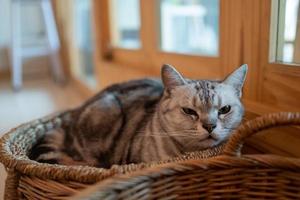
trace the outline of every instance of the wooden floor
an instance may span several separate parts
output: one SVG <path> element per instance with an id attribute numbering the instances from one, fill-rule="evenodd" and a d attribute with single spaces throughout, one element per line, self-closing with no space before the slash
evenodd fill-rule
<path id="1" fill-rule="evenodd" d="M 58 85 L 54 83 L 49 78 L 30 81 L 25 81 L 24 87 L 21 91 L 17 92 L 12 91 L 11 87 L 9 82 L 4 80 L 0 81 L 0 137 L 7 131 L 12 128 L 20 124 L 52 113 L 56 111 L 63 110 L 69 108 L 74 107 L 80 104 L 86 98 L 78 90 L 73 84 L 68 84 L 64 86 Z M 4 181 L 6 174 L 3 166 L 0 163 L 0 200 L 3 198 Z"/>

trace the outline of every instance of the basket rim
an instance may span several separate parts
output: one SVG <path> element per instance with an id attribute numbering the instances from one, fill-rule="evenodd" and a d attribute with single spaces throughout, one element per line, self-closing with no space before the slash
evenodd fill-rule
<path id="1" fill-rule="evenodd" d="M 38 161 L 31 160 L 26 156 L 18 157 L 12 153 L 8 145 L 12 143 L 10 140 L 14 137 L 17 132 L 23 129 L 28 131 L 31 128 L 37 125 L 42 123 L 44 124 L 50 122 L 51 120 L 66 114 L 73 110 L 67 110 L 62 112 L 58 112 L 20 125 L 12 129 L 3 135 L 0 139 L 0 162 L 2 162 L 6 168 L 15 170 L 21 173 L 26 175 L 33 176 L 44 179 L 74 181 L 90 184 L 88 183 L 94 183 L 112 176 L 117 174 L 121 174 L 136 171 L 142 169 L 159 165 L 166 163 L 174 162 L 178 162 L 190 159 L 187 155 L 178 156 L 167 160 L 147 163 L 143 163 L 119 165 L 114 165 L 109 169 L 93 167 L 89 166 L 72 166 L 52 164 L 42 163 L 36 162 Z M 225 144 L 222 144 L 213 148 L 216 152 L 217 151 L 221 152 Z M 212 151 L 212 149 L 207 149 L 202 151 L 196 152 L 192 152 L 196 157 L 199 152 L 203 153 Z M 28 136 L 25 133 L 23 136 L 24 137 Z"/>
<path id="2" fill-rule="evenodd" d="M 283 169 L 296 171 L 300 173 L 300 159 L 290 158 L 282 156 L 269 154 L 254 154 L 250 155 L 246 155 L 241 157 L 235 156 L 225 155 L 221 155 L 201 160 L 197 160 L 193 159 L 179 162 L 175 163 L 168 163 L 164 164 L 151 168 L 146 169 L 141 171 L 137 171 L 129 174 L 121 174 L 105 180 L 87 188 L 76 195 L 72 199 L 84 199 L 85 196 L 91 198 L 93 194 L 98 198 L 113 195 L 121 189 L 127 188 L 130 189 L 136 185 L 141 184 L 146 180 L 173 175 L 189 171 L 202 170 L 206 170 L 209 174 L 209 170 L 213 170 L 230 169 L 234 170 L 237 169 L 271 169 L 271 170 L 275 169 L 281 170 Z"/>

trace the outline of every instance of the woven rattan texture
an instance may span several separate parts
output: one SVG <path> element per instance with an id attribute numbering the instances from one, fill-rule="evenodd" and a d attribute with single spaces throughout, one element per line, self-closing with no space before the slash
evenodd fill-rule
<path id="1" fill-rule="evenodd" d="M 169 165 L 131 174 L 127 176 L 116 177 L 102 182 L 97 185 L 87 189 L 77 196 L 69 199 L 83 199 L 87 200 L 100 199 L 173 199 L 199 199 L 203 198 L 208 199 L 300 199 L 300 178 L 299 174 L 300 167 L 299 163 L 290 162 L 293 166 L 294 170 L 284 167 L 272 167 L 269 161 L 258 163 L 255 157 L 242 158 L 236 158 L 228 156 L 220 156 L 204 161 L 199 160 L 187 161 L 182 163 L 172 164 Z M 268 161 L 268 157 L 261 157 L 260 160 L 264 158 Z"/>
<path id="2" fill-rule="evenodd" d="M 22 125 L 12 130 L 1 138 L 0 143 L 0 160 L 8 170 L 8 179 L 6 180 L 5 199 L 12 199 L 22 198 L 33 199 L 63 199 L 75 194 L 78 191 L 93 184 L 118 174 L 123 174 L 159 165 L 164 163 L 175 162 L 191 159 L 201 159 L 219 155 L 222 151 L 223 145 L 204 151 L 190 153 L 186 155 L 161 162 L 121 165 L 122 166 L 115 165 L 108 169 L 97 168 L 85 166 L 69 166 L 45 164 L 30 160 L 27 155 L 32 147 L 51 129 L 59 127 L 66 127 L 70 122 L 70 117 L 71 111 L 66 111 Z"/>
<path id="3" fill-rule="evenodd" d="M 300 199 L 300 159 L 273 155 L 240 155 L 240 150 L 244 140 L 248 137 L 262 130 L 283 125 L 300 125 L 300 113 L 277 113 L 258 118 L 245 124 L 236 131 L 229 140 L 225 147 L 223 154 L 218 156 L 200 160 L 190 160 L 177 163 L 171 163 L 140 171 L 107 179 L 83 191 L 75 197 L 69 199 L 83 199 L 87 200 L 102 199 L 129 199 L 133 200 L 148 199 Z"/>

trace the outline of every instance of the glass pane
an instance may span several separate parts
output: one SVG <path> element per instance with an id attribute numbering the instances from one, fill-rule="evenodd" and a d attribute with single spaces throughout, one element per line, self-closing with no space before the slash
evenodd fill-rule
<path id="1" fill-rule="evenodd" d="M 279 62 L 296 63 L 300 63 L 300 27 L 299 0 L 280 0 L 277 5 L 278 8 L 272 12 L 277 12 L 277 16 L 272 15 L 277 18 L 277 26 L 275 30 L 276 34 L 276 43 L 277 41 L 276 50 L 276 61 Z"/>
<path id="2" fill-rule="evenodd" d="M 112 44 L 115 47 L 134 49 L 140 48 L 141 44 L 140 43 L 140 9 L 139 0 L 110 0 L 110 10 L 111 16 L 110 21 Z"/>
<path id="3" fill-rule="evenodd" d="M 75 61 L 75 67 L 77 76 L 88 85 L 91 87 L 95 87 L 96 83 L 94 75 L 93 54 L 93 50 L 94 48 L 92 42 L 92 38 L 91 15 L 91 8 L 92 0 L 75 0 L 75 23 L 74 21 L 75 29 L 75 55 L 74 57 Z"/>
<path id="4" fill-rule="evenodd" d="M 212 56 L 217 56 L 219 49 L 219 0 L 160 0 L 160 25 L 161 49 L 164 51 L 171 52 L 192 54 Z"/>

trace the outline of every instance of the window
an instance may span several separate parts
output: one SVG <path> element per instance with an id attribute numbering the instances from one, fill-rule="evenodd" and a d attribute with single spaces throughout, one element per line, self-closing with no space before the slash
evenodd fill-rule
<path id="1" fill-rule="evenodd" d="M 106 0 L 104 1 L 97 1 L 99 12 L 95 19 L 99 22 L 99 28 L 101 40 L 102 41 L 100 54 L 103 61 L 118 65 L 130 66 L 142 71 L 146 70 L 154 74 L 159 72 L 162 64 L 167 63 L 174 65 L 181 71 L 186 70 L 185 75 L 196 77 L 221 77 L 222 72 L 221 67 L 223 61 L 220 56 L 222 54 L 227 55 L 229 51 L 225 51 L 219 48 L 219 41 L 223 41 L 227 38 L 226 34 L 218 34 L 224 29 L 227 18 L 221 16 L 227 16 L 227 11 L 224 6 L 219 0 Z M 197 73 L 190 73 L 194 68 Z M 106 13 L 104 8 L 108 8 Z"/>
<path id="2" fill-rule="evenodd" d="M 271 31 L 273 35 L 273 40 L 271 40 L 271 43 L 276 43 L 275 47 L 271 44 L 271 51 L 272 47 L 275 55 L 273 59 L 277 62 L 294 63 L 300 63 L 300 27 L 299 0 L 279 0 L 277 1 L 273 1 L 273 10 L 272 8 L 273 13 L 272 17 L 274 25 L 273 29 Z"/>
<path id="3" fill-rule="evenodd" d="M 218 56 L 219 46 L 219 0 L 160 0 L 160 43 L 162 51 L 171 52 L 211 56 Z"/>
<path id="4" fill-rule="evenodd" d="M 130 49 L 137 49 L 141 47 L 140 36 L 140 9 L 139 0 L 110 0 L 110 25 L 112 44 L 113 47 L 118 47 Z"/>

